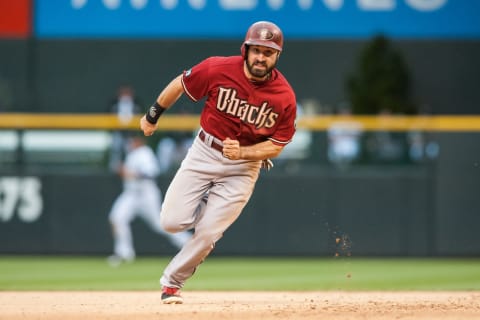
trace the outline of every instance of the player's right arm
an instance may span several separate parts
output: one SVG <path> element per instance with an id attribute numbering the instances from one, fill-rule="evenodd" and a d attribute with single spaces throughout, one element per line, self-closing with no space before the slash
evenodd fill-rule
<path id="1" fill-rule="evenodd" d="M 159 117 L 164 111 L 168 109 L 180 98 L 184 91 L 182 84 L 181 79 L 183 75 L 180 74 L 167 85 L 161 92 L 157 98 L 154 104 L 150 107 L 148 112 L 141 118 L 140 123 L 140 127 L 143 132 L 145 136 L 149 136 L 153 134 L 156 130 L 158 126 L 157 122 Z"/>

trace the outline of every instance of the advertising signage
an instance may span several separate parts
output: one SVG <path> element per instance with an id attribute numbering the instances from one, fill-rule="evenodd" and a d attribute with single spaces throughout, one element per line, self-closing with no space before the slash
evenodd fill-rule
<path id="1" fill-rule="evenodd" d="M 0 38 L 25 38 L 30 35 L 31 27 L 30 17 L 31 7 L 31 0 L 0 0 Z"/>
<path id="2" fill-rule="evenodd" d="M 251 23 L 260 20 L 269 20 L 278 24 L 283 30 L 286 37 L 304 39 L 333 38 L 357 38 L 368 37 L 373 34 L 384 33 L 391 37 L 404 38 L 480 38 L 480 0 L 475 0 L 35 0 L 35 33 L 37 37 L 44 38 L 54 37 L 87 38 L 107 37 L 144 38 L 240 38 Z"/>

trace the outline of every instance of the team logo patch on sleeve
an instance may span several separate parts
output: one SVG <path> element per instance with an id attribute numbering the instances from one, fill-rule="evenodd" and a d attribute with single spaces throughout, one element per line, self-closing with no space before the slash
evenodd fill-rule
<path id="1" fill-rule="evenodd" d="M 190 69 L 185 72 L 185 76 L 188 77 L 190 75 L 191 75 L 192 70 Z"/>

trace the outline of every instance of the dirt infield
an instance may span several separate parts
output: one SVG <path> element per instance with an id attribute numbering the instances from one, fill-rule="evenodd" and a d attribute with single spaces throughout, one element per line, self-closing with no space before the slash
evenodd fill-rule
<path id="1" fill-rule="evenodd" d="M 0 292 L 0 320 L 35 319 L 56 319 L 60 320 L 93 319 L 182 319 L 195 320 L 238 319 L 246 320 L 295 319 L 309 320 L 314 319 L 435 319 L 480 319 L 480 292 L 197 292 L 184 292 L 185 305 L 164 305 L 160 303 L 159 292 L 148 291 L 126 292 Z"/>

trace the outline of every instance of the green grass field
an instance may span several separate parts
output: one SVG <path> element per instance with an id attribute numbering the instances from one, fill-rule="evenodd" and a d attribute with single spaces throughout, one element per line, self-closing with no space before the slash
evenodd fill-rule
<path id="1" fill-rule="evenodd" d="M 345 257 L 333 258 L 241 258 L 209 257 L 198 269 L 196 273 L 187 283 L 185 290 L 223 290 L 232 291 L 243 290 L 270 291 L 293 290 L 480 290 L 480 259 L 424 259 L 374 258 L 370 259 Z M 159 290 L 158 280 L 163 269 L 169 261 L 169 257 L 155 258 L 139 258 L 133 263 L 114 268 L 109 266 L 104 257 L 0 256 L 0 290 Z"/>

